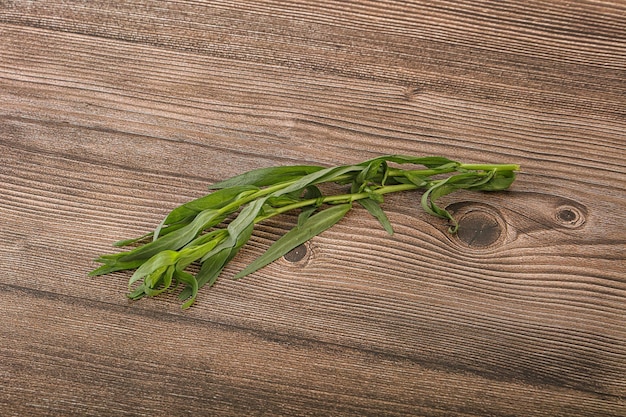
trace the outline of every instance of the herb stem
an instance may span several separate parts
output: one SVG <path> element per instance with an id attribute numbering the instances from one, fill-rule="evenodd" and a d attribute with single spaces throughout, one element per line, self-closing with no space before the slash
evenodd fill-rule
<path id="1" fill-rule="evenodd" d="M 461 170 L 476 171 L 520 171 L 520 166 L 516 164 L 471 164 L 459 163 L 460 164 L 442 168 L 409 170 L 399 169 L 394 169 L 390 168 L 388 171 L 388 177 L 406 177 L 412 175 L 414 176 L 427 177 L 440 174 L 450 173 Z"/>
<path id="2" fill-rule="evenodd" d="M 279 183 L 259 190 L 245 197 L 239 199 L 221 208 L 219 211 L 223 214 L 229 213 L 236 210 L 243 205 L 253 201 L 259 198 L 269 195 L 286 187 L 294 183 L 297 180 L 292 180 Z"/>
<path id="3" fill-rule="evenodd" d="M 520 165 L 516 164 L 466 164 L 462 163 L 458 165 L 460 169 L 468 170 L 483 171 L 520 171 Z"/>
<path id="4" fill-rule="evenodd" d="M 258 216 L 254 221 L 255 224 L 266 220 L 277 215 L 297 209 L 314 205 L 348 203 L 371 197 L 371 194 L 382 195 L 397 192 L 415 190 L 422 188 L 429 188 L 443 180 L 431 180 L 425 187 L 421 187 L 411 183 L 407 184 L 399 184 L 383 186 L 374 190 L 369 192 L 351 193 L 336 195 L 304 200 L 277 208 L 270 213 Z M 388 169 L 388 177 L 397 177 L 411 175 L 411 174 L 426 177 L 458 171 L 460 168 L 468 170 L 481 171 L 516 171 L 520 169 L 520 166 L 516 164 L 458 164 L 457 166 L 441 169 L 426 169 L 416 170 Z M 263 189 L 258 192 L 253 194 L 245 199 L 251 201 L 261 196 L 265 196 L 289 185 L 295 181 L 290 181 Z M 332 181 L 338 181 L 349 179 L 349 173 L 335 178 Z"/>
<path id="5" fill-rule="evenodd" d="M 254 170 L 214 185 L 215 194 L 206 196 L 174 209 L 161 223 L 155 231 L 135 239 L 117 242 L 121 246 L 136 242 L 141 245 L 126 252 L 103 255 L 96 260 L 103 264 L 89 275 L 100 275 L 123 270 L 135 270 L 128 283 L 135 288 L 128 294 L 131 299 L 157 295 L 181 282 L 186 286 L 180 295 L 185 309 L 193 303 L 200 287 L 213 285 L 224 268 L 250 238 L 255 225 L 277 215 L 299 209 L 298 224 L 275 242 L 264 254 L 239 273 L 235 278 L 241 278 L 267 265 L 294 248 L 333 226 L 350 211 L 356 201 L 381 223 L 384 229 L 392 235 L 393 229 L 381 206 L 385 194 L 421 189 L 425 190 L 420 201 L 422 207 L 428 213 L 454 223 L 449 229 L 453 234 L 459 225 L 446 208 L 437 206 L 437 199 L 458 190 L 485 191 L 505 190 L 510 186 L 520 168 L 518 164 L 466 164 L 438 156 L 418 157 L 403 155 L 385 155 L 359 164 L 325 168 L 313 166 L 273 167 Z M 318 186 L 329 183 L 349 187 L 349 192 L 344 191 L 339 194 L 323 194 Z M 410 164 L 423 169 L 405 169 L 390 167 L 387 163 Z M 193 262 L 200 262 L 200 270 L 194 275 L 184 270 Z M 226 225 L 221 223 L 239 210 L 238 214 Z M 152 242 L 141 243 L 147 236 L 153 236 Z"/>
<path id="6" fill-rule="evenodd" d="M 261 222 L 277 215 L 297 209 L 315 205 L 330 204 L 336 204 L 349 203 L 371 197 L 371 194 L 376 194 L 380 195 L 403 191 L 415 190 L 419 188 L 417 185 L 411 184 L 398 184 L 394 185 L 384 186 L 370 192 L 352 193 L 328 196 L 320 198 L 316 198 L 299 201 L 288 205 L 277 208 L 271 212 L 257 217 L 254 222 L 255 224 Z"/>
<path id="7" fill-rule="evenodd" d="M 406 177 L 410 175 L 418 176 L 423 177 L 428 177 L 433 175 L 449 173 L 457 171 L 457 166 L 444 169 L 422 169 L 414 170 L 392 169 L 388 169 L 388 177 Z"/>
<path id="8" fill-rule="evenodd" d="M 259 190 L 245 197 L 239 199 L 223 207 L 219 211 L 223 214 L 227 214 L 250 202 L 274 193 L 283 189 L 297 182 L 298 179 L 279 183 Z M 338 182 L 351 179 L 351 174 L 344 174 L 335 177 L 331 180 L 334 182 Z M 303 206 L 310 205 L 311 204 L 307 204 Z M 291 207 L 290 205 L 285 207 Z M 299 206 L 292 208 L 298 208 Z"/>

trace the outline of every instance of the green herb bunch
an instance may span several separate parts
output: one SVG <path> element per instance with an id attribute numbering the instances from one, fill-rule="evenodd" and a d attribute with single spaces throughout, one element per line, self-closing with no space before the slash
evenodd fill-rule
<path id="1" fill-rule="evenodd" d="M 129 298 L 134 299 L 156 295 L 184 284 L 180 297 L 183 309 L 193 305 L 200 287 L 213 285 L 224 268 L 250 238 L 256 224 L 288 211 L 299 210 L 297 225 L 280 238 L 261 256 L 236 275 L 237 279 L 252 273 L 272 262 L 335 224 L 344 217 L 356 201 L 377 219 L 388 233 L 393 233 L 392 226 L 381 207 L 384 195 L 389 193 L 422 189 L 421 205 L 426 212 L 451 221 L 450 232 L 456 233 L 458 224 L 449 212 L 435 203 L 439 198 L 457 190 L 494 191 L 508 189 L 520 167 L 514 164 L 464 164 L 439 156 L 419 157 L 399 155 L 386 155 L 357 164 L 327 168 L 319 166 L 281 166 L 253 170 L 212 185 L 209 189 L 213 192 L 173 209 L 154 231 L 138 238 L 116 242 L 115 247 L 134 246 L 131 250 L 103 255 L 95 260 L 103 265 L 91 272 L 93 276 L 124 270 L 136 270 L 129 281 Z M 338 184 L 347 187 L 343 193 L 324 194 L 320 186 L 326 183 Z M 402 169 L 389 164 L 399 165 L 420 165 L 421 169 Z M 189 272 L 189 266 L 194 263 L 201 265 L 195 275 Z"/>

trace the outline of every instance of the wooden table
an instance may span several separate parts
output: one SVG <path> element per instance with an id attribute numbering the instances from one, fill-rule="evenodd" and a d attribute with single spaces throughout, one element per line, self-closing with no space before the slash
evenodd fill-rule
<path id="1" fill-rule="evenodd" d="M 619 1 L 383 1 L 217 2 L 187 1 L 0 1 L 0 268 L 0 416 L 625 416 L 626 410 L 626 3 Z M 215 287 L 201 290 L 197 304 L 183 312 L 175 293 L 133 302 L 125 297 L 129 272 L 89 278 L 96 256 L 112 251 L 111 242 L 148 232 L 175 206 L 205 193 L 208 184 L 254 168 L 298 164 L 338 165 L 358 162 L 382 154 L 441 155 L 466 162 L 520 163 L 523 171 L 508 193 L 458 193 L 441 200 L 460 220 L 462 234 L 449 235 L 446 223 L 421 211 L 418 192 L 388 196 L 384 207 L 396 231 L 391 237 L 359 207 L 333 227 L 295 253 L 240 281 L 231 277 L 291 226 L 295 216 L 284 216 L 259 226 L 250 243 L 226 269 Z"/>

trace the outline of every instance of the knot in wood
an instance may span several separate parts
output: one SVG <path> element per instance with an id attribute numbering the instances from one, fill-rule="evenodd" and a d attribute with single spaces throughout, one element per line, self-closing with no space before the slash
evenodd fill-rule
<path id="1" fill-rule="evenodd" d="M 306 257 L 308 251 L 307 248 L 306 244 L 302 244 L 293 249 L 286 254 L 284 255 L 284 259 L 289 262 L 294 263 L 298 262 L 302 260 Z"/>
<path id="2" fill-rule="evenodd" d="M 501 243 L 506 238 L 506 223 L 502 218 L 498 211 L 487 205 L 467 202 L 465 203 L 456 203 L 454 209 L 455 215 L 459 224 L 457 235 L 458 240 L 465 246 L 472 248 L 479 249 L 489 248 Z"/>
<path id="3" fill-rule="evenodd" d="M 584 211 L 573 205 L 564 205 L 557 207 L 555 213 L 555 218 L 558 223 L 565 227 L 570 228 L 577 228 L 583 225 L 586 221 L 586 217 Z"/>

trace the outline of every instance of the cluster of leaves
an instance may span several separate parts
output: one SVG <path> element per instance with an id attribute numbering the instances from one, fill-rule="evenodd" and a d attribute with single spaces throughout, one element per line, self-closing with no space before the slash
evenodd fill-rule
<path id="1" fill-rule="evenodd" d="M 505 190 L 514 180 L 519 166 L 511 164 L 485 165 L 465 164 L 442 157 L 418 157 L 398 155 L 386 155 L 358 164 L 326 168 L 318 166 L 284 166 L 259 169 L 247 172 L 211 186 L 213 192 L 173 209 L 154 231 L 138 238 L 116 242 L 116 247 L 133 246 L 131 250 L 100 256 L 96 261 L 103 264 L 89 275 L 101 275 L 123 270 L 136 270 L 129 281 L 130 299 L 156 295 L 184 284 L 180 296 L 184 308 L 192 306 L 200 287 L 213 285 L 223 269 L 251 237 L 255 224 L 287 211 L 299 209 L 298 224 L 280 238 L 262 255 L 234 277 L 240 278 L 258 270 L 337 223 L 357 202 L 373 215 L 391 235 L 393 228 L 381 207 L 385 193 L 424 189 L 421 204 L 426 212 L 451 221 L 450 232 L 455 233 L 458 225 L 449 212 L 435 203 L 439 198 L 459 189 L 485 191 Z M 343 194 L 324 195 L 319 186 L 325 183 L 333 183 L 351 187 Z M 403 169 L 391 167 L 390 163 L 401 165 L 421 165 L 422 169 Z M 192 263 L 200 263 L 200 270 L 194 275 L 187 271 Z"/>

